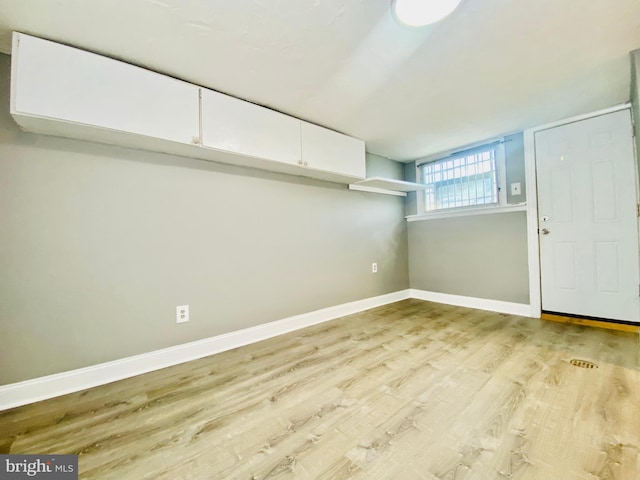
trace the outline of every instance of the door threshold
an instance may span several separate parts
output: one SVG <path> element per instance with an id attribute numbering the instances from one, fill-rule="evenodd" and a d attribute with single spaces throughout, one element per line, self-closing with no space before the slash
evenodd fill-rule
<path id="1" fill-rule="evenodd" d="M 620 321 L 599 319 L 549 312 L 542 312 L 541 319 L 551 321 L 579 325 L 601 328 L 620 331 L 636 333 L 640 333 L 640 325 L 630 323 L 620 323 Z"/>

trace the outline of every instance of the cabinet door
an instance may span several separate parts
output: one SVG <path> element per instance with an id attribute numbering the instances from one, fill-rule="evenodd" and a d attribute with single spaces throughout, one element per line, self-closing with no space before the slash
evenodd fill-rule
<path id="1" fill-rule="evenodd" d="M 202 142 L 203 146 L 250 156 L 292 164 L 299 164 L 301 155 L 300 138 L 300 120 L 242 100 L 210 90 L 202 89 Z"/>
<path id="2" fill-rule="evenodd" d="M 12 78 L 12 113 L 54 119 L 190 144 L 199 138 L 199 87 L 122 62 L 81 50 L 22 34 L 14 34 L 14 52 Z"/>
<path id="3" fill-rule="evenodd" d="M 366 174 L 365 161 L 365 146 L 363 141 L 302 121 L 302 159 L 310 168 L 352 176 L 356 178 L 365 178 Z"/>

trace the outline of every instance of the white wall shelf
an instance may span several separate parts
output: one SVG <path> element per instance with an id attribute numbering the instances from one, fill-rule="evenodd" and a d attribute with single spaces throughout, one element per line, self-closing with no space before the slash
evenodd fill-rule
<path id="1" fill-rule="evenodd" d="M 351 190 L 355 190 L 386 194 L 390 195 L 405 196 L 407 192 L 423 190 L 429 187 L 425 184 L 424 184 L 380 177 L 371 177 L 348 185 Z"/>

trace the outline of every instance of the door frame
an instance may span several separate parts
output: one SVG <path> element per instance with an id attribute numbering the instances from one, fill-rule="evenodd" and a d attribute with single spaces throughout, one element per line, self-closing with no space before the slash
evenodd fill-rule
<path id="1" fill-rule="evenodd" d="M 538 220 L 539 216 L 538 209 L 538 201 L 535 147 L 535 133 L 544 130 L 627 109 L 631 110 L 631 103 L 625 103 L 619 105 L 541 125 L 524 130 L 524 151 L 527 204 L 527 229 L 530 311 L 530 316 L 534 318 L 540 318 L 542 311 L 540 253 L 538 228 L 539 228 Z M 635 142 L 634 144 L 634 166 L 636 173 L 636 199 L 638 203 L 638 165 L 637 158 L 638 152 L 635 152 Z"/>

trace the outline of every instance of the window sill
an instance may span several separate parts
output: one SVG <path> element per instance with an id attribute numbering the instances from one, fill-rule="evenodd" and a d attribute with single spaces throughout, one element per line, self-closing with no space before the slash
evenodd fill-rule
<path id="1" fill-rule="evenodd" d="M 526 211 L 527 207 L 526 203 L 512 205 L 476 208 L 467 208 L 416 215 L 409 215 L 404 218 L 409 222 L 440 219 L 447 218 L 469 216 L 515 212 Z"/>

